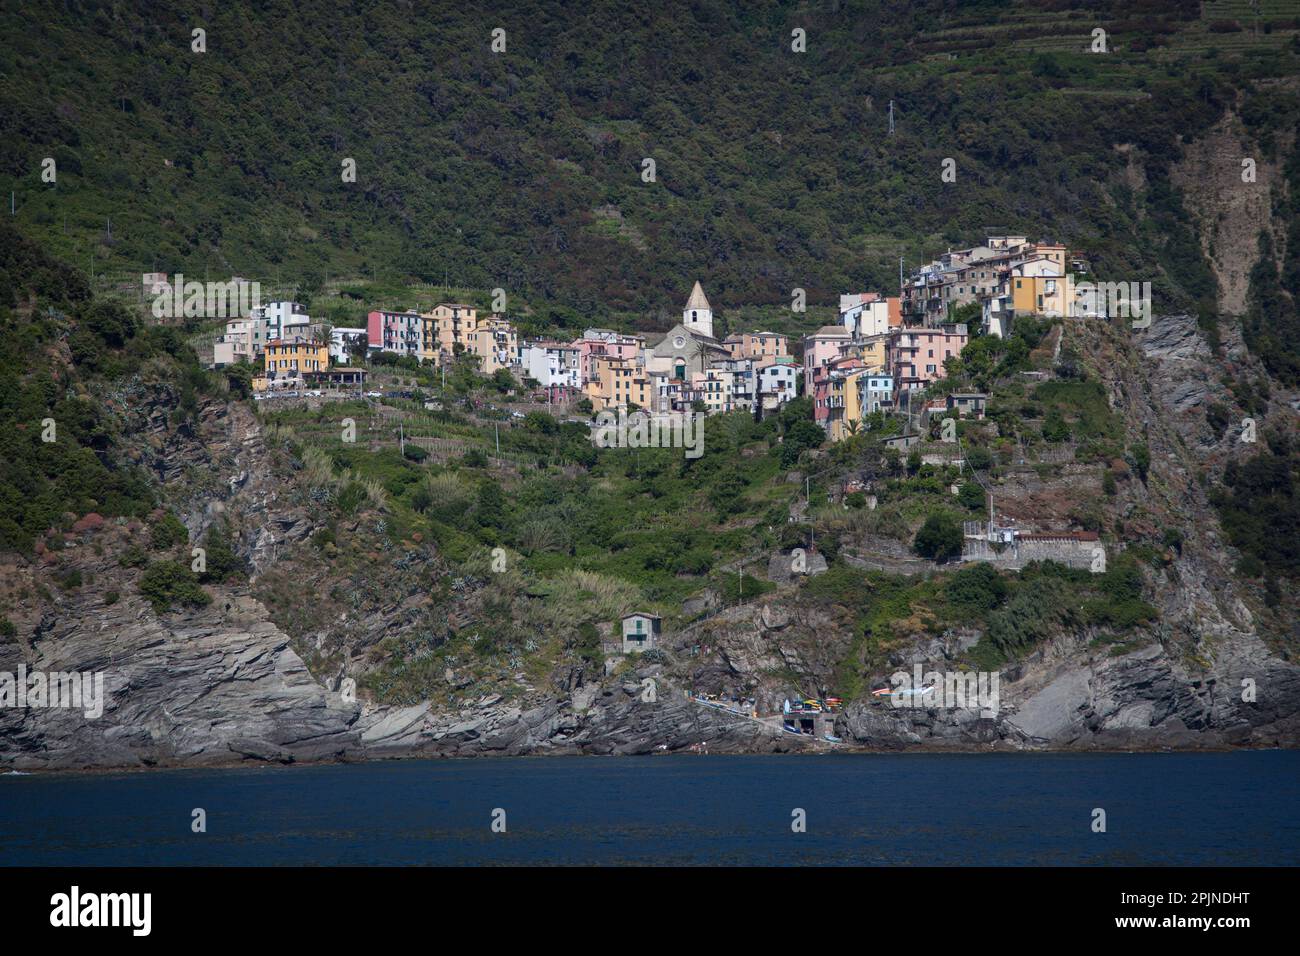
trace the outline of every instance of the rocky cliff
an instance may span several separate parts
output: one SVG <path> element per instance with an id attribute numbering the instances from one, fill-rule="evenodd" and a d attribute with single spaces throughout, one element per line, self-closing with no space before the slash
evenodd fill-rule
<path id="1" fill-rule="evenodd" d="M 706 745 L 713 753 L 827 749 L 827 745 L 689 699 L 686 689 L 755 700 L 761 713 L 778 710 L 783 697 L 834 692 L 855 638 L 852 622 L 803 598 L 802 585 L 769 556 L 775 590 L 747 606 L 718 610 L 716 599 L 698 602 L 703 619 L 669 634 L 657 662 L 627 663 L 608 676 L 565 653 L 548 674 L 503 673 L 487 688 L 449 669 L 442 699 L 380 704 L 364 683 L 388 652 L 386 640 L 419 640 L 426 629 L 493 612 L 473 596 L 474 586 L 436 593 L 429 583 L 448 569 L 436 549 L 415 541 L 396 555 L 355 519 L 340 547 L 373 548 L 370 579 L 334 577 L 310 557 L 320 512 L 296 475 L 304 466 L 242 404 L 209 401 L 192 422 L 178 424 L 167 414 L 177 401 L 167 386 L 136 381 L 100 398 L 125 422 L 130 457 L 156 477 L 193 542 L 220 518 L 253 573 L 249 583 L 209 585 L 207 606 L 157 612 L 139 591 L 136 569 L 120 559 L 146 533 L 143 522 L 70 515 L 67 531 L 50 530 L 32 557 L 4 556 L 0 594 L 16 633 L 0 637 L 0 671 L 79 671 L 106 675 L 102 716 L 61 708 L 0 708 L 0 766 L 21 769 L 96 768 L 499 754 L 615 754 L 672 752 Z M 1134 527 L 1175 525 L 1183 530 L 1181 545 L 1149 582 L 1160 620 L 1117 648 L 1087 631 L 1058 633 L 1003 670 L 995 713 L 976 708 L 900 707 L 863 695 L 847 704 L 834 723 L 845 748 L 1025 749 L 1294 746 L 1300 738 L 1300 670 L 1286 658 L 1294 637 L 1294 598 L 1272 610 L 1232 572 L 1232 559 L 1197 474 L 1230 458 L 1232 436 L 1211 434 L 1201 406 L 1225 396 L 1212 356 L 1189 316 L 1167 316 L 1125 342 L 1080 325 L 1065 330 L 1071 345 L 1092 356 L 1129 434 L 1152 449 L 1151 480 L 1127 482 L 1114 507 Z M 884 660 L 862 664 L 864 687 L 885 682 L 893 669 L 957 669 L 980 634 L 959 628 L 936 637 L 919 624 Z M 1065 471 L 1058 487 L 1033 489 L 1037 503 L 1080 493 L 1081 473 Z M 896 560 L 864 540 L 841 556 L 848 564 Z M 1240 340 L 1225 338 L 1226 361 L 1255 374 Z M 1292 414 L 1285 395 L 1272 402 L 1278 416 Z"/>

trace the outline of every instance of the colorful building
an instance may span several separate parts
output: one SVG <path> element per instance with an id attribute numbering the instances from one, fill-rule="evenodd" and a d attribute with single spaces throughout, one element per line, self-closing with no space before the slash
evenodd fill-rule
<path id="1" fill-rule="evenodd" d="M 901 394 L 923 389 L 931 383 L 945 377 L 945 360 L 960 355 L 968 340 L 966 325 L 958 323 L 935 327 L 903 327 L 891 339 L 889 345 L 889 370 L 894 379 L 899 405 L 903 404 Z"/>
<path id="2" fill-rule="evenodd" d="M 748 359 L 761 363 L 771 362 L 789 356 L 787 336 L 769 332 L 754 331 L 735 334 L 727 337 L 722 343 L 733 359 Z"/>
<path id="3" fill-rule="evenodd" d="M 424 320 L 419 314 L 411 311 L 397 312 L 376 310 L 368 313 L 367 328 L 368 347 L 370 351 L 383 351 L 421 359 L 424 329 Z"/>
<path id="4" fill-rule="evenodd" d="M 304 340 L 281 341 L 275 340 L 267 344 L 263 354 L 264 367 L 262 375 L 254 380 L 254 389 L 259 390 L 273 390 L 281 388 L 295 388 L 303 385 L 305 374 L 320 372 L 329 369 L 328 345 Z M 259 379 L 263 387 L 258 388 Z"/>
<path id="5" fill-rule="evenodd" d="M 825 326 L 805 338 L 803 360 L 805 394 L 812 394 L 816 371 L 843 357 L 844 351 L 851 343 L 851 334 L 843 326 Z"/>

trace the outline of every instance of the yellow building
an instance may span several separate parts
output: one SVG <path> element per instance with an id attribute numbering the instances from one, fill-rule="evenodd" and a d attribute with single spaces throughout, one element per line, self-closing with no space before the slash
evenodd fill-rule
<path id="1" fill-rule="evenodd" d="M 460 352 L 473 352 L 472 342 L 479 327 L 477 310 L 469 305 L 444 303 L 437 306 L 428 313 L 420 313 L 424 320 L 421 347 L 421 360 L 440 365 L 444 357 L 452 358 Z"/>
<path id="2" fill-rule="evenodd" d="M 853 367 L 831 371 L 827 401 L 829 410 L 828 421 L 828 430 L 830 439 L 837 442 L 849 437 L 864 418 L 863 410 L 861 406 L 861 393 L 857 381 L 861 376 L 869 374 L 871 370 L 864 367 Z"/>
<path id="3" fill-rule="evenodd" d="M 328 345 L 306 340 L 284 340 L 276 339 L 268 343 L 263 353 L 263 374 L 254 380 L 254 390 L 263 390 L 301 386 L 305 373 L 326 371 L 329 367 Z"/>
<path id="4" fill-rule="evenodd" d="M 735 359 L 751 359 L 762 364 L 769 364 L 773 361 L 789 356 L 787 336 L 769 332 L 754 331 L 735 334 L 727 337 L 723 343 L 730 356 Z"/>
<path id="5" fill-rule="evenodd" d="M 600 356 L 594 359 L 594 377 L 586 384 L 584 391 L 592 403 L 594 412 L 634 405 L 641 408 L 650 408 L 653 393 L 650 379 L 642 367 L 627 359 Z"/>
<path id="6" fill-rule="evenodd" d="M 1012 307 L 1017 315 L 1037 315 L 1059 317 L 1069 315 L 1069 305 L 1073 300 L 1071 276 L 1066 275 L 1044 276 L 1011 274 L 1006 280 Z"/>
<path id="7" fill-rule="evenodd" d="M 887 353 L 888 335 L 874 335 L 847 347 L 844 353 L 848 356 L 860 359 L 866 368 L 878 371 L 884 370 L 888 364 Z"/>
<path id="8" fill-rule="evenodd" d="M 731 372 L 717 368 L 709 368 L 702 372 L 691 373 L 691 390 L 705 406 L 706 414 L 711 415 L 729 412 L 735 407 L 733 389 L 734 377 Z"/>
<path id="9" fill-rule="evenodd" d="M 495 315 L 481 321 L 477 321 L 474 330 L 469 333 L 468 350 L 480 357 L 480 370 L 483 375 L 490 375 L 502 368 L 508 368 L 516 363 L 518 352 L 518 337 L 514 326 L 503 317 Z"/>

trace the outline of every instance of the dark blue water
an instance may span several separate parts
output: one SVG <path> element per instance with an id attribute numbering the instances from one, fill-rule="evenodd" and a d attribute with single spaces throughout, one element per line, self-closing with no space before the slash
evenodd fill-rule
<path id="1" fill-rule="evenodd" d="M 899 864 L 1300 865 L 1300 752 L 1217 754 L 995 755 L 870 755 L 611 758 L 542 758 L 391 762 L 337 766 L 0 777 L 0 865 L 745 864 Z M 191 833 L 191 810 L 207 810 L 207 833 Z M 505 809 L 507 833 L 493 833 L 490 826 L 494 809 Z M 1107 833 L 1092 833 L 1092 810 L 1105 809 Z M 807 832 L 793 833 L 792 809 L 806 810 Z"/>

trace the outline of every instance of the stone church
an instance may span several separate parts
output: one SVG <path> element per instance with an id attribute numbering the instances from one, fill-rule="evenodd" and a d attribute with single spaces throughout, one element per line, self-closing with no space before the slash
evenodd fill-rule
<path id="1" fill-rule="evenodd" d="M 669 379 L 689 380 L 691 373 L 705 371 L 712 362 L 730 357 L 728 351 L 714 335 L 712 310 L 700 283 L 696 281 L 683 312 L 683 321 L 675 326 L 646 352 L 645 367 L 647 372 L 667 375 Z"/>

